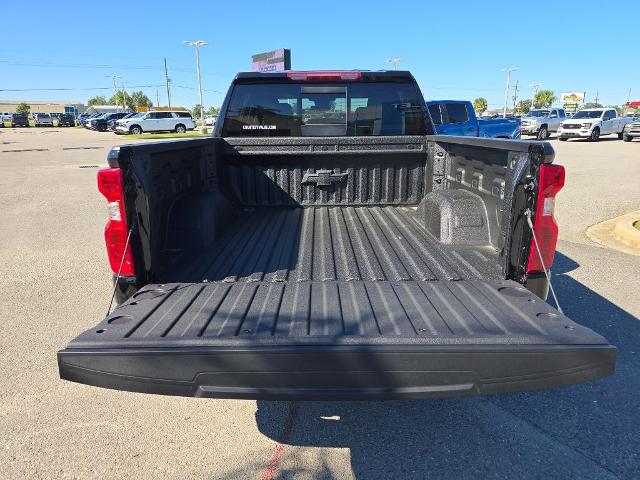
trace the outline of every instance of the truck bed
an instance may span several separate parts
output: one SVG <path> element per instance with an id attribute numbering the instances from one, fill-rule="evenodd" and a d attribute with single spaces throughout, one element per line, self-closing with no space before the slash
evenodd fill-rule
<path id="1" fill-rule="evenodd" d="M 136 285 L 142 287 L 97 325 L 77 337 L 57 354 L 61 378 L 96 386 L 156 394 L 255 399 L 371 399 L 416 398 L 508 392 L 570 384 L 610 375 L 614 371 L 616 350 L 603 337 L 569 319 L 512 278 L 519 278 L 528 256 L 528 237 L 521 217 L 527 201 L 522 179 L 533 166 L 554 159 L 549 144 L 443 137 L 411 137 L 363 138 L 202 139 L 130 146 L 111 153 L 110 165 L 125 170 L 129 215 L 138 225 L 132 243 L 138 259 Z"/>
<path id="2" fill-rule="evenodd" d="M 231 229 L 210 248 L 175 257 L 171 275 L 161 281 L 285 282 L 318 281 L 402 281 L 413 280 L 420 281 L 500 278 L 496 252 L 490 246 L 450 246 L 439 243 L 413 217 L 415 207 L 362 207 L 261 208 L 246 212 L 237 219 Z"/>
<path id="3" fill-rule="evenodd" d="M 120 389 L 178 395 L 247 398 L 409 398 L 509 391 L 578 382 L 610 373 L 615 352 L 602 337 L 568 319 L 519 284 L 498 278 L 498 272 L 485 267 L 491 254 L 486 248 L 444 248 L 413 220 L 411 207 L 313 207 L 309 208 L 256 209 L 242 215 L 212 249 L 176 261 L 183 281 L 148 285 L 96 327 L 77 337 L 59 356 L 61 374 L 68 379 Z"/>

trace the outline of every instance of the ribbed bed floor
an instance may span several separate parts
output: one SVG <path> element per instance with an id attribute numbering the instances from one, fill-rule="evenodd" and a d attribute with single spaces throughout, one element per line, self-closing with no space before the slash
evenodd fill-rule
<path id="1" fill-rule="evenodd" d="M 496 251 L 490 247 L 446 247 L 441 245 L 412 218 L 415 212 L 409 207 L 314 207 L 296 208 L 258 209 L 242 215 L 211 250 L 194 252 L 192 257 L 178 259 L 183 266 L 176 275 L 163 281 L 286 282 L 323 281 L 420 281 L 500 278 Z"/>

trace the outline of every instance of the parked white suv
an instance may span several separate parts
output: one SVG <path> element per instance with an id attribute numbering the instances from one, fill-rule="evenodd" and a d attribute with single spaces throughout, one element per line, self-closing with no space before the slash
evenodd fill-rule
<path id="1" fill-rule="evenodd" d="M 127 119 L 117 120 L 115 127 L 115 133 L 120 134 L 139 134 L 145 132 L 154 132 L 173 131 L 177 133 L 184 133 L 188 130 L 194 130 L 195 124 L 189 112 L 181 111 L 150 111 L 139 117 L 132 117 Z"/>
<path id="2" fill-rule="evenodd" d="M 545 109 L 533 109 L 521 119 L 521 135 L 535 135 L 540 140 L 546 140 L 549 136 L 550 132 L 556 132 L 562 121 L 564 121 L 567 117 L 564 109 L 550 108 Z"/>
<path id="3" fill-rule="evenodd" d="M 619 139 L 622 139 L 624 130 L 627 123 L 632 123 L 633 119 L 629 117 L 618 117 L 616 110 L 609 108 L 595 108 L 591 109 L 584 109 L 577 112 L 570 119 L 563 121 L 558 131 L 558 139 L 565 142 L 568 138 L 586 138 L 592 141 L 598 141 L 601 135 L 617 134 Z"/>

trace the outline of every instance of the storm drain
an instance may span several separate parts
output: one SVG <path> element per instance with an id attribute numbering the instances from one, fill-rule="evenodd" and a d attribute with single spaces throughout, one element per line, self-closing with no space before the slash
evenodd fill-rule
<path id="1" fill-rule="evenodd" d="M 99 168 L 99 166 L 97 165 L 82 165 L 78 166 L 78 168 Z"/>

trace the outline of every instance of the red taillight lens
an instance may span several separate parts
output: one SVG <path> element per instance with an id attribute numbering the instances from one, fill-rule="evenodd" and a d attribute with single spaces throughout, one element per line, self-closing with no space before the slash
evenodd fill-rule
<path id="1" fill-rule="evenodd" d="M 287 78 L 291 80 L 300 81 L 356 81 L 360 79 L 362 75 L 361 71 L 353 70 L 355 71 L 291 71 L 287 72 Z"/>
<path id="2" fill-rule="evenodd" d="M 539 182 L 534 223 L 534 230 L 538 243 L 545 268 L 550 268 L 553 262 L 558 234 L 558 228 L 554 216 L 555 197 L 564 185 L 565 179 L 565 170 L 563 166 L 542 164 L 539 170 Z M 527 269 L 528 273 L 545 271 L 539 256 L 533 238 L 531 242 Z"/>
<path id="3" fill-rule="evenodd" d="M 135 272 L 132 253 L 131 246 L 127 245 L 128 229 L 126 216 L 124 208 L 124 196 L 122 174 L 121 169 L 117 168 L 109 168 L 100 170 L 97 177 L 99 191 L 104 195 L 108 202 L 108 208 L 109 216 L 107 224 L 105 228 L 105 239 L 110 266 L 113 272 L 122 276 L 134 276 Z"/>

